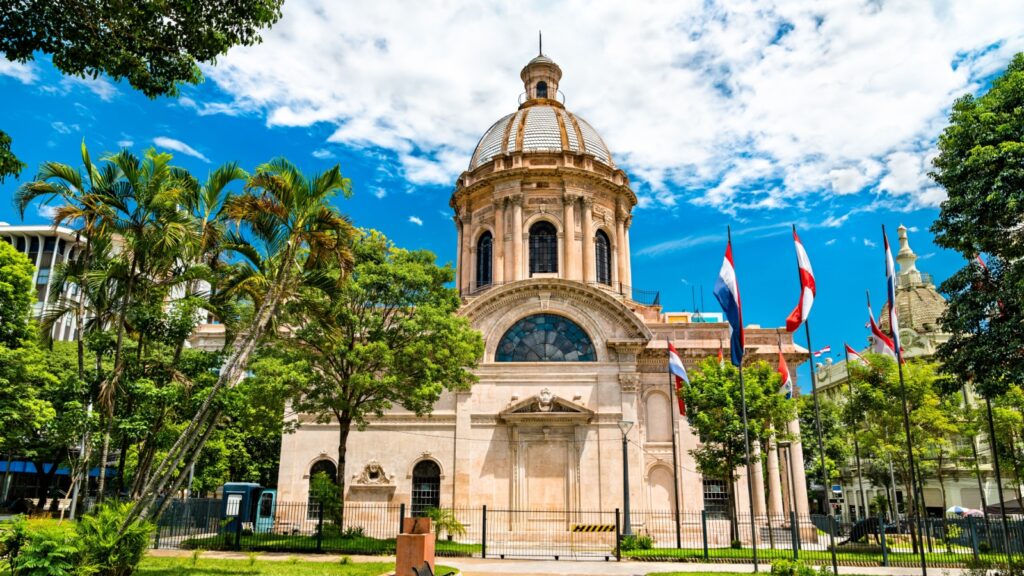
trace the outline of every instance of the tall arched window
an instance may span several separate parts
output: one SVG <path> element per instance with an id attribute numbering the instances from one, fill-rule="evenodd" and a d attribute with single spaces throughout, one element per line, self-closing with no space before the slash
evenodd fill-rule
<path id="1" fill-rule="evenodd" d="M 307 511 L 308 518 L 313 519 L 318 517 L 320 501 L 313 492 L 314 482 L 314 476 L 320 473 L 324 474 L 333 482 L 337 482 L 337 467 L 332 461 L 324 459 L 325 460 L 319 460 L 312 465 L 309 471 L 309 487 Z"/>
<path id="2" fill-rule="evenodd" d="M 548 98 L 548 90 L 547 85 L 545 81 L 541 81 L 537 83 L 536 92 L 536 98 Z"/>
<path id="3" fill-rule="evenodd" d="M 493 239 L 492 234 L 488 231 L 481 235 L 477 242 L 476 251 L 477 264 L 476 267 L 476 288 L 488 286 L 492 283 L 492 271 Z"/>
<path id="4" fill-rule="evenodd" d="M 438 508 L 440 504 L 440 466 L 432 460 L 423 460 L 415 465 L 413 472 L 412 501 L 412 516 L 424 516 L 427 510 L 431 508 Z"/>
<path id="5" fill-rule="evenodd" d="M 495 360 L 499 362 L 556 362 L 569 361 L 573 362 L 596 361 L 596 353 L 591 340 L 581 327 L 567 318 L 551 314 L 537 314 L 521 319 L 505 332 L 496 349 Z"/>
<path id="6" fill-rule="evenodd" d="M 602 230 L 598 230 L 595 236 L 595 253 L 596 279 L 600 283 L 611 285 L 611 269 L 610 242 L 606 233 Z"/>
<path id="7" fill-rule="evenodd" d="M 558 249 L 557 230 L 550 222 L 540 221 L 531 226 L 529 233 L 529 257 L 530 273 L 558 273 Z"/>

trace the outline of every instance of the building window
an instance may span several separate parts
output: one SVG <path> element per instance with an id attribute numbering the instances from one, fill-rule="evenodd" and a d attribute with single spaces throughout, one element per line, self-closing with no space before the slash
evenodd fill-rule
<path id="1" fill-rule="evenodd" d="M 575 362 L 596 361 L 596 351 L 590 339 L 580 326 L 565 317 L 549 314 L 539 314 L 524 318 L 516 323 L 504 334 L 496 349 L 495 362 L 558 362 L 571 361 Z"/>
<path id="2" fill-rule="evenodd" d="M 486 232 L 480 236 L 477 243 L 476 250 L 477 263 L 476 268 L 476 284 L 477 288 L 488 286 L 492 283 L 493 238 L 491 232 Z"/>
<path id="3" fill-rule="evenodd" d="M 558 273 L 558 251 L 557 230 L 550 222 L 540 221 L 531 226 L 529 233 L 529 257 L 530 273 Z"/>
<path id="4" fill-rule="evenodd" d="M 727 487 L 725 481 L 717 479 L 709 479 L 705 478 L 703 481 L 703 497 L 704 509 L 709 517 L 728 517 L 728 496 Z"/>
<path id="5" fill-rule="evenodd" d="M 41 268 L 38 272 L 37 277 L 36 284 L 42 286 L 46 285 L 48 283 L 50 274 L 50 268 Z"/>
<path id="6" fill-rule="evenodd" d="M 595 254 L 596 278 L 599 283 L 611 285 L 611 269 L 610 242 L 607 234 L 603 231 L 599 230 L 595 236 Z"/>
<path id="7" fill-rule="evenodd" d="M 440 466 L 432 460 L 425 460 L 416 464 L 413 470 L 412 503 L 412 513 L 413 517 L 425 516 L 428 509 L 440 507 Z"/>
<path id="8" fill-rule="evenodd" d="M 541 81 L 537 83 L 536 92 L 536 98 L 548 98 L 548 90 L 547 85 L 545 81 Z"/>
<path id="9" fill-rule="evenodd" d="M 312 519 L 318 519 L 321 503 L 314 498 L 312 491 L 314 476 L 319 473 L 325 473 L 333 482 L 337 482 L 337 468 L 335 464 L 329 460 L 319 460 L 311 466 L 309 474 L 309 490 L 307 512 L 307 518 Z"/>

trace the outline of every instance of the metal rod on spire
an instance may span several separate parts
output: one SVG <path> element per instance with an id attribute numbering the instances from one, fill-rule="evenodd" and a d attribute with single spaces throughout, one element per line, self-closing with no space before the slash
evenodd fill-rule
<path id="1" fill-rule="evenodd" d="M 538 30 L 538 46 L 539 56 L 543 56 L 542 45 L 542 31 Z"/>

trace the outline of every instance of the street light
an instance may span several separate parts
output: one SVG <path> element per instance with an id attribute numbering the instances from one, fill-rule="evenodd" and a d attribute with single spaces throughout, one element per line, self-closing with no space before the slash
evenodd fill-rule
<path id="1" fill-rule="evenodd" d="M 634 423 L 628 420 L 622 420 L 618 422 L 618 426 L 622 433 L 623 482 L 624 500 L 624 511 L 623 515 L 624 527 L 622 534 L 624 536 L 632 536 L 630 513 L 629 486 L 628 457 L 628 440 L 627 435 Z"/>

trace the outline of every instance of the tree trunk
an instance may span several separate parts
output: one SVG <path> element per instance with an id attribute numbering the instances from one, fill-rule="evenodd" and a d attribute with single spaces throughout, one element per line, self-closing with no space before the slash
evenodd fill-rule
<path id="1" fill-rule="evenodd" d="M 344 521 L 346 477 L 347 445 L 347 441 L 351 428 L 351 417 L 344 415 L 338 416 L 339 426 L 339 437 L 338 454 L 337 477 L 336 482 L 340 498 L 337 522 L 339 530 L 343 527 Z"/>
<path id="2" fill-rule="evenodd" d="M 731 478 L 726 484 L 728 507 L 729 511 L 730 533 L 730 547 L 732 542 L 739 541 L 738 514 L 736 509 L 738 505 L 735 498 L 735 493 L 733 488 L 733 484 L 736 480 Z"/>
<path id="3" fill-rule="evenodd" d="M 109 456 L 109 448 L 113 419 L 112 415 L 106 415 L 104 418 L 104 433 L 101 451 L 101 456 L 99 462 L 99 470 L 97 494 L 97 502 L 103 502 L 106 484 L 107 461 Z"/>
<path id="4" fill-rule="evenodd" d="M 191 468 L 195 463 L 201 453 L 202 447 L 216 428 L 222 413 L 218 410 L 213 416 L 200 439 L 198 448 L 192 452 L 187 463 L 180 471 L 178 475 L 163 501 L 153 516 L 153 521 L 157 522 L 162 514 L 169 506 L 175 494 L 181 487 Z"/>

